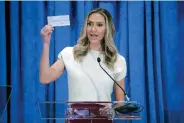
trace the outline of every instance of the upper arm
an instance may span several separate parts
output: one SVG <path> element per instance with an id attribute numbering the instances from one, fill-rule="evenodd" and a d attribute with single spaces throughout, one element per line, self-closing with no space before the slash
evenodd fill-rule
<path id="1" fill-rule="evenodd" d="M 48 76 L 47 82 L 48 81 L 47 83 L 49 83 L 57 79 L 57 77 L 58 79 L 60 75 L 61 77 L 61 75 L 64 71 L 64 67 L 65 69 L 63 61 L 59 59 L 50 67 L 49 71 L 51 71 L 49 73 L 51 74 L 49 75 Z"/>
<path id="2" fill-rule="evenodd" d="M 50 68 L 51 73 L 52 71 L 52 76 L 55 80 L 56 79 L 64 72 L 65 66 L 65 62 L 66 64 L 69 59 L 70 61 L 70 59 L 72 55 L 71 56 L 72 50 L 72 48 L 70 47 L 65 47 L 58 55 L 58 59 Z"/>
<path id="3" fill-rule="evenodd" d="M 58 60 L 50 67 L 50 71 L 52 71 L 52 74 L 54 75 L 52 75 L 54 79 L 58 78 L 64 71 L 65 67 L 65 62 L 67 65 L 67 62 L 71 59 L 72 53 L 72 48 L 70 47 L 65 47 L 58 55 Z"/>
<path id="4" fill-rule="evenodd" d="M 119 85 L 125 90 L 124 87 L 125 87 L 124 83 L 124 79 L 126 75 L 127 71 L 126 61 L 124 57 L 120 55 L 118 55 L 117 62 L 116 60 L 115 67 L 114 78 Z M 123 91 L 119 86 L 115 85 L 114 88 L 115 96 L 117 101 L 123 101 L 124 99 L 124 93 Z"/>
<path id="5" fill-rule="evenodd" d="M 60 76 L 61 76 L 65 69 L 65 66 L 67 63 L 71 58 L 71 54 L 72 48 L 68 47 L 65 48 L 61 51 L 60 52 L 58 55 L 58 58 L 56 62 L 50 67 L 49 66 L 49 71 L 47 73 L 44 77 L 44 79 L 42 83 L 46 84 L 52 82 L 58 78 Z"/>
<path id="6" fill-rule="evenodd" d="M 63 72 L 65 67 L 63 61 L 60 59 L 59 59 L 50 67 L 50 71 L 52 71 L 53 76 L 57 76 L 56 77 L 60 76 Z"/>

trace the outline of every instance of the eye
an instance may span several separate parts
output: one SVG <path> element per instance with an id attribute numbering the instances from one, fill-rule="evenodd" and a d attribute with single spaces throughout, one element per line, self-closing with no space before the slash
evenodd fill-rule
<path id="1" fill-rule="evenodd" d="M 99 27 L 102 27 L 104 25 L 100 23 L 96 25 Z"/>
<path id="2" fill-rule="evenodd" d="M 93 23 L 89 22 L 88 21 L 87 26 L 92 26 L 92 24 Z"/>

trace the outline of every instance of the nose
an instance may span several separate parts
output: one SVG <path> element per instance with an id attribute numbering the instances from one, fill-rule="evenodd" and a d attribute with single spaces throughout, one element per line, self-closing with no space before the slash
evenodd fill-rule
<path id="1" fill-rule="evenodd" d="M 91 29 L 92 31 L 96 31 L 96 26 L 94 24 Z"/>

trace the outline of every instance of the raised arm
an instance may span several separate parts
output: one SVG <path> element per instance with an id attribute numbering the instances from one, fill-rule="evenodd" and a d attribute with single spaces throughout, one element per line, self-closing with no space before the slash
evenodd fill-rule
<path id="1" fill-rule="evenodd" d="M 63 61 L 59 59 L 51 66 L 50 67 L 49 60 L 49 51 L 51 35 L 53 30 L 54 30 L 52 26 L 51 25 L 47 25 L 41 30 L 41 34 L 43 41 L 43 50 L 40 63 L 40 82 L 43 84 L 47 84 L 54 81 L 55 80 L 63 73 L 64 69 L 64 65 Z"/>

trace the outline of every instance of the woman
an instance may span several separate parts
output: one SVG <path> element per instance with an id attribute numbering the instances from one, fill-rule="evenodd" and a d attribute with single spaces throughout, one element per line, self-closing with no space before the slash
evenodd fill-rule
<path id="1" fill-rule="evenodd" d="M 77 44 L 73 47 L 66 47 L 58 54 L 58 59 L 50 68 L 49 63 L 49 49 L 51 36 L 53 29 L 52 25 L 47 25 L 41 30 L 41 34 L 44 42 L 43 44 L 44 46 L 40 66 L 40 80 L 42 84 L 47 84 L 55 80 L 61 75 L 66 68 L 68 75 L 69 101 L 98 101 L 107 102 L 111 101 L 111 94 L 114 86 L 115 98 L 118 101 L 124 101 L 124 96 L 123 92 L 119 87 L 115 85 L 112 79 L 102 70 L 97 61 L 97 58 L 100 58 L 101 62 L 100 63 L 103 68 L 120 84 L 123 89 L 124 87 L 124 78 L 126 74 L 126 62 L 123 56 L 117 53 L 117 49 L 114 43 L 113 37 L 115 32 L 114 24 L 113 24 L 111 15 L 106 9 L 98 8 L 91 11 L 86 18 L 82 31 Z M 84 120 L 83 121 L 79 121 L 80 123 L 85 122 L 89 122 Z M 98 123 L 97 120 L 92 122 Z M 107 121 L 103 121 L 104 122 L 108 123 Z M 78 122 L 74 120 L 73 122 Z M 101 123 L 102 121 L 98 121 Z M 108 121 L 109 122 L 113 121 Z"/>

